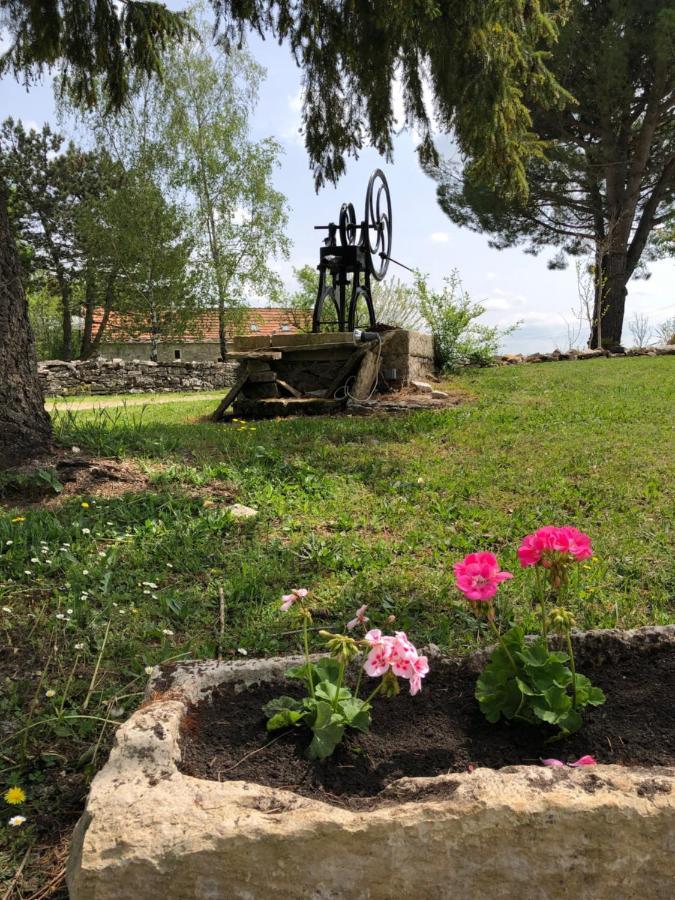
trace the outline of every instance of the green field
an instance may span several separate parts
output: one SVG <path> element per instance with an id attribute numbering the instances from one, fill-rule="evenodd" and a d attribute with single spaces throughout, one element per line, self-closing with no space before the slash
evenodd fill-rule
<path id="1" fill-rule="evenodd" d="M 312 589 L 316 627 L 340 628 L 360 603 L 391 615 L 418 645 L 430 642 L 461 653 L 488 639 L 452 583 L 452 563 L 470 551 L 489 548 L 516 577 L 503 588 L 502 619 L 508 620 L 514 610 L 535 628 L 530 582 L 517 570 L 516 553 L 520 537 L 544 524 L 572 524 L 590 533 L 596 557 L 581 569 L 573 606 L 579 627 L 626 627 L 674 621 L 675 579 L 673 545 L 675 361 L 660 356 L 474 370 L 450 385 L 466 392 L 466 403 L 442 412 L 425 411 L 385 418 L 345 416 L 224 425 L 203 421 L 215 404 L 214 399 L 55 414 L 58 432 L 66 446 L 131 460 L 148 483 L 144 490 L 108 499 L 93 494 L 45 504 L 6 505 L 0 516 L 0 653 L 1 789 L 20 784 L 28 796 L 22 807 L 0 807 L 0 872 L 10 878 L 30 844 L 25 893 L 57 873 L 91 776 L 104 761 L 113 729 L 141 700 L 147 666 L 178 658 L 215 656 L 219 638 L 219 588 L 227 601 L 223 654 L 274 654 L 298 647 L 297 621 L 278 613 L 279 596 L 293 585 Z M 258 509 L 256 521 L 235 524 L 224 507 L 235 500 Z M 21 829 L 6 828 L 8 816 L 20 812 L 29 820 Z"/>

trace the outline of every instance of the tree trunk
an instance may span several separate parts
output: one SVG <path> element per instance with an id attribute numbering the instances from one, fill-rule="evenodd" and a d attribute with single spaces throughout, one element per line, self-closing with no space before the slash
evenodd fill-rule
<path id="1" fill-rule="evenodd" d="M 67 361 L 72 360 L 72 331 L 71 308 L 71 289 L 69 283 L 64 280 L 61 287 L 62 301 L 62 321 L 63 343 L 63 358 Z"/>
<path id="2" fill-rule="evenodd" d="M 225 306 L 222 297 L 219 297 L 218 310 L 219 332 L 220 355 L 223 362 L 226 360 L 227 353 L 226 344 L 226 323 Z"/>
<path id="3" fill-rule="evenodd" d="M 5 185 L 0 181 L 0 465 L 9 466 L 32 459 L 49 451 L 52 443 L 51 421 L 44 407 L 44 401 L 38 377 L 34 339 L 28 316 L 28 308 L 22 284 L 19 260 L 14 239 L 10 231 L 7 212 L 8 195 Z"/>
<path id="4" fill-rule="evenodd" d="M 150 357 L 151 361 L 156 362 L 158 361 L 158 341 L 159 331 L 158 318 L 156 312 L 153 311 L 151 315 L 151 350 Z"/>
<path id="5" fill-rule="evenodd" d="M 80 354 L 79 358 L 82 360 L 88 359 L 92 353 L 92 343 L 93 321 L 95 302 L 95 286 L 91 273 L 87 272 L 85 283 L 85 304 L 83 329 L 81 335 Z"/>
<path id="6" fill-rule="evenodd" d="M 596 267 L 595 286 L 595 300 L 592 329 L 589 344 L 592 349 L 603 348 L 614 352 L 622 350 L 621 340 L 627 292 L 627 282 L 631 274 L 627 265 L 627 247 L 623 249 L 604 253 L 601 258 L 601 265 Z"/>

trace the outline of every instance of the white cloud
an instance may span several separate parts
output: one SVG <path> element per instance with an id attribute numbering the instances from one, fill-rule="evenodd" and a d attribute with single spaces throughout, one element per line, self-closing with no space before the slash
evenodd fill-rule
<path id="1" fill-rule="evenodd" d="M 287 106 L 290 116 L 288 121 L 281 131 L 281 137 L 284 141 L 304 147 L 304 138 L 301 130 L 302 126 L 301 114 L 303 103 L 303 92 L 300 88 L 295 95 L 287 95 Z"/>
<path id="2" fill-rule="evenodd" d="M 431 233 L 430 238 L 431 241 L 437 243 L 448 243 L 450 240 L 450 236 L 448 232 L 442 231 L 439 231 Z"/>
<path id="3" fill-rule="evenodd" d="M 490 281 L 494 281 L 497 277 L 496 273 L 491 271 L 486 273 L 486 279 Z"/>

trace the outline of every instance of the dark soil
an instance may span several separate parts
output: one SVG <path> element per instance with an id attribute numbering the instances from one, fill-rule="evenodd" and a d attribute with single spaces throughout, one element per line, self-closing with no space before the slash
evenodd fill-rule
<path id="1" fill-rule="evenodd" d="M 600 763 L 646 766 L 675 766 L 675 644 L 637 647 L 622 645 L 604 653 L 578 654 L 578 668 L 607 693 L 605 706 L 587 709 L 582 730 L 568 738 L 547 744 L 554 731 L 518 723 L 489 724 L 483 717 L 474 696 L 476 661 L 436 660 L 420 694 L 412 698 L 404 688 L 397 698 L 375 700 L 371 731 L 366 735 L 351 733 L 328 761 L 311 762 L 303 757 L 309 733 L 301 729 L 269 734 L 260 708 L 271 698 L 285 692 L 297 696 L 301 691 L 297 682 L 258 685 L 238 694 L 229 686 L 215 690 L 211 701 L 194 708 L 184 721 L 181 770 L 187 774 L 211 780 L 246 780 L 354 808 L 380 793 L 390 782 L 405 776 L 419 777 L 469 771 L 476 767 L 502 768 L 508 765 L 537 764 L 545 756 L 570 761 L 589 753 Z"/>

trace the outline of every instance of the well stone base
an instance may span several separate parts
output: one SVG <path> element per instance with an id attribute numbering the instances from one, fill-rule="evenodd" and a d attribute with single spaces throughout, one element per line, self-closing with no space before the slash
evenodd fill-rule
<path id="1" fill-rule="evenodd" d="M 216 685 L 229 681 L 243 689 L 249 684 L 278 678 L 290 662 L 286 659 L 180 665 L 168 690 L 156 680 L 150 685 L 149 702 L 119 728 L 109 761 L 93 782 L 86 810 L 76 829 L 68 873 L 71 900 L 122 900 L 127 898 L 177 900 L 229 898 L 252 900 L 311 898 L 315 900 L 391 900 L 395 898 L 457 898 L 461 900 L 569 900 L 670 900 L 675 872 L 675 769 L 604 766 L 573 770 L 526 766 L 396 781 L 386 791 L 392 800 L 369 810 L 353 812 L 291 793 L 241 781 L 219 783 L 190 777 L 178 772 L 180 723 L 189 704 L 203 698 Z M 617 640 L 675 640 L 675 627 L 615 634 Z"/>

